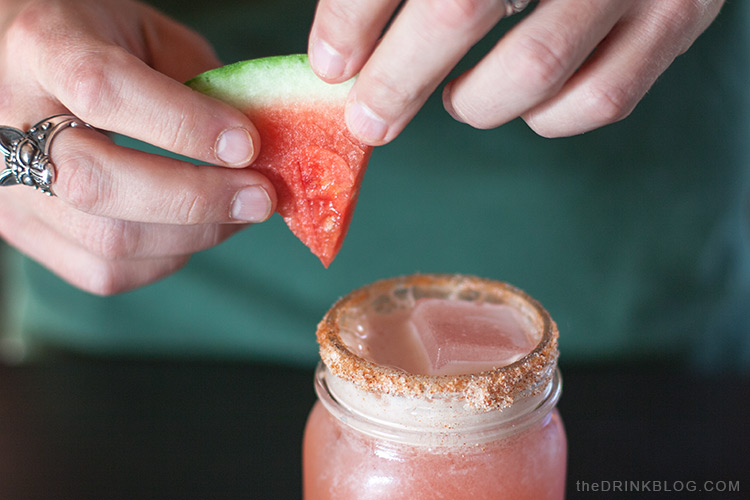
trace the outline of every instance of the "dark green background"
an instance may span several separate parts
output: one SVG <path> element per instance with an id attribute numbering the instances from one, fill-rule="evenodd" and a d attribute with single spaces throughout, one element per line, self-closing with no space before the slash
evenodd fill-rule
<path id="1" fill-rule="evenodd" d="M 745 2 L 731 2 L 708 32 L 657 83 L 628 120 L 573 138 L 551 140 L 538 137 L 519 120 L 492 131 L 479 131 L 451 120 L 436 95 L 398 139 L 374 152 L 347 241 L 328 271 L 292 236 L 279 217 L 253 227 L 216 248 L 196 255 L 184 270 L 152 286 L 111 298 L 96 297 L 73 289 L 30 261 L 13 260 L 15 330 L 32 349 L 63 348 L 81 352 L 263 360 L 309 366 L 317 360 L 314 326 L 334 300 L 354 288 L 383 277 L 416 272 L 456 272 L 476 274 L 513 283 L 538 298 L 560 325 L 562 357 L 569 362 L 645 359 L 716 369 L 750 367 L 750 228 L 748 147 L 748 10 Z M 211 3 L 162 1 L 161 8 L 203 33 L 227 63 L 254 57 L 304 51 L 315 2 L 276 1 Z M 487 37 L 463 63 L 464 67 L 489 47 L 510 24 L 507 20 Z"/>

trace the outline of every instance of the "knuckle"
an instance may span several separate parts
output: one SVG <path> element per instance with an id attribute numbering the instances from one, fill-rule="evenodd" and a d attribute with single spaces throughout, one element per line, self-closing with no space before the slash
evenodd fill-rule
<path id="1" fill-rule="evenodd" d="M 320 7 L 321 10 L 320 15 L 320 19 L 326 19 L 328 27 L 334 33 L 340 30 L 350 31 L 351 27 L 361 25 L 362 21 L 362 14 L 357 8 L 358 2 L 343 1 L 333 2 L 321 2 Z"/>
<path id="2" fill-rule="evenodd" d="M 69 94 L 66 100 L 69 108 L 80 116 L 92 116 L 93 112 L 109 101 L 110 87 L 106 70 L 93 56 L 89 55 L 81 57 L 71 65 L 64 86 Z"/>
<path id="3" fill-rule="evenodd" d="M 335 50 L 345 57 L 352 55 L 361 44 L 365 43 L 365 36 L 363 30 L 354 28 L 363 26 L 367 21 L 367 16 L 361 9 L 360 2 L 340 1 L 320 2 L 316 20 L 317 31 L 327 43 L 331 44 Z"/>
<path id="4" fill-rule="evenodd" d="M 91 214 L 101 213 L 105 208 L 107 203 L 105 200 L 109 199 L 107 186 L 110 184 L 102 177 L 106 176 L 103 171 L 89 155 L 82 151 L 78 152 L 69 149 L 65 155 L 61 155 L 56 161 L 57 176 L 54 187 L 56 193 L 68 204 L 80 211 Z"/>
<path id="5" fill-rule="evenodd" d="M 174 223 L 184 225 L 194 225 L 204 223 L 207 218 L 207 214 L 211 213 L 214 204 L 212 199 L 205 193 L 191 191 L 183 193 L 183 195 L 175 198 L 167 211 L 172 214 Z"/>
<path id="6" fill-rule="evenodd" d="M 526 35 L 519 42 L 512 52 L 514 57 L 507 63 L 507 76 L 513 84 L 522 86 L 538 93 L 547 93 L 561 84 L 568 71 L 568 57 L 565 51 L 568 46 L 564 41 L 557 41 L 552 38 L 544 40 L 532 35 Z"/>
<path id="7" fill-rule="evenodd" d="M 198 227 L 202 228 L 193 240 L 194 246 L 187 250 L 191 253 L 208 249 L 217 245 L 226 239 L 232 234 L 242 228 L 240 227 L 234 227 L 234 224 L 204 224 Z"/>
<path id="8" fill-rule="evenodd" d="M 112 296 L 127 291 L 132 287 L 129 279 L 121 264 L 116 261 L 101 261 L 96 265 L 92 266 L 84 287 L 90 293 L 101 296 Z"/>
<path id="9" fill-rule="evenodd" d="M 394 113 L 401 113 L 405 109 L 410 107 L 419 98 L 418 90 L 404 83 L 403 79 L 391 77 L 389 72 L 385 71 L 375 71 L 370 74 L 368 83 L 367 94 L 365 101 L 378 114 L 386 119 Z"/>
<path id="10" fill-rule="evenodd" d="M 649 28 L 662 40 L 668 40 L 670 45 L 678 49 L 678 53 L 684 53 L 698 36 L 717 15 L 723 2 L 719 0 L 663 0 L 654 5 L 652 10 L 648 10 L 645 16 L 650 21 Z"/>
<path id="11" fill-rule="evenodd" d="M 493 128 L 498 125 L 496 122 L 496 116 L 492 113 L 488 111 L 493 107 L 484 101 L 475 93 L 461 93 L 457 95 L 452 93 L 450 105 L 454 111 L 460 118 L 461 121 L 470 126 L 477 129 L 488 129 Z"/>
<path id="12" fill-rule="evenodd" d="M 85 291 L 100 296 L 111 296 L 122 292 L 126 290 L 125 280 L 123 278 L 123 274 L 119 269 L 121 265 L 117 262 L 92 259 L 87 265 L 85 273 L 81 273 L 76 275 L 74 284 Z"/>
<path id="13" fill-rule="evenodd" d="M 91 224 L 91 221 L 83 231 L 80 237 L 81 244 L 92 253 L 102 258 L 107 261 L 114 261 L 130 257 L 134 254 L 134 249 L 137 245 L 138 240 L 137 235 L 133 235 L 133 231 L 130 229 L 131 225 L 123 221 L 103 218 L 100 218 Z"/>
<path id="14" fill-rule="evenodd" d="M 190 256 L 178 256 L 157 262 L 152 262 L 146 265 L 147 270 L 137 272 L 133 262 L 127 261 L 109 261 L 101 259 L 93 259 L 89 262 L 85 273 L 77 274 L 74 278 L 74 284 L 80 288 L 92 294 L 103 296 L 113 296 L 156 281 L 182 268 L 189 260 Z M 144 267 L 136 263 L 140 267 Z"/>
<path id="15" fill-rule="evenodd" d="M 601 125 L 614 123 L 623 119 L 629 115 L 635 107 L 637 100 L 633 95 L 622 87 L 616 85 L 599 83 L 595 85 L 591 85 L 588 90 L 585 105 L 586 112 L 593 122 Z"/>
<path id="16" fill-rule="evenodd" d="M 660 0 L 657 10 L 665 20 L 670 20 L 678 24 L 689 23 L 693 23 L 699 19 L 704 13 L 707 7 L 707 3 L 703 0 Z"/>
<path id="17" fill-rule="evenodd" d="M 31 1 L 18 13 L 6 30 L 5 38 L 9 48 L 14 53 L 27 53 L 30 47 L 38 44 L 50 36 L 50 32 L 47 21 L 49 17 L 50 12 L 41 1 Z"/>
<path id="18" fill-rule="evenodd" d="M 158 132 L 153 141 L 162 145 L 162 147 L 170 151 L 187 151 L 196 147 L 195 137 L 203 137 L 206 135 L 201 128 L 201 124 L 194 119 L 190 118 L 192 116 L 188 110 L 180 114 L 180 119 L 171 122 L 173 126 L 158 127 Z M 155 115 L 154 119 L 160 118 Z"/>
<path id="19" fill-rule="evenodd" d="M 441 25 L 451 28 L 464 28 L 468 25 L 474 25 L 486 19 L 491 12 L 492 5 L 499 3 L 486 0 L 427 0 L 428 11 L 433 19 L 429 20 Z"/>
<path id="20" fill-rule="evenodd" d="M 97 117 L 104 115 L 116 116 L 117 111 L 119 84 L 115 76 L 120 72 L 110 70 L 114 66 L 119 66 L 124 55 L 122 49 L 110 46 L 99 50 L 77 52 L 68 56 L 68 59 L 58 66 L 61 72 L 59 80 L 62 82 L 61 99 L 73 113 L 90 121 L 95 121 Z"/>

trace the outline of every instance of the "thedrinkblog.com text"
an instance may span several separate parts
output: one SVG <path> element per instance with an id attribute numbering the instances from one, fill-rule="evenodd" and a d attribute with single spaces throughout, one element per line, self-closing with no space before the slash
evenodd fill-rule
<path id="1" fill-rule="evenodd" d="M 641 493 L 645 492 L 656 493 L 660 492 L 671 493 L 679 492 L 686 493 L 740 493 L 740 480 L 710 480 L 700 481 L 688 480 L 684 481 L 674 480 L 667 481 L 657 480 L 601 480 L 595 481 L 575 480 L 575 492 L 588 492 L 607 493 L 626 492 Z"/>

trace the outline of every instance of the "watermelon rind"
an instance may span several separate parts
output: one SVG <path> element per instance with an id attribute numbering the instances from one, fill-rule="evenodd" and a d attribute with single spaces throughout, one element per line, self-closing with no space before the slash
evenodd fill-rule
<path id="1" fill-rule="evenodd" d="M 220 99 L 235 107 L 242 109 L 272 105 L 281 98 L 288 103 L 297 100 L 307 104 L 322 101 L 338 102 L 345 100 L 352 86 L 354 79 L 341 83 L 331 84 L 323 81 L 312 71 L 307 56 L 303 54 L 275 56 L 242 61 L 205 72 L 188 81 L 187 85 L 200 92 Z"/>
<path id="2" fill-rule="evenodd" d="M 286 55 L 243 61 L 205 72 L 186 83 L 193 89 L 232 105 L 246 114 L 257 127 L 262 145 L 260 152 L 252 167 L 267 176 L 274 185 L 278 200 L 276 209 L 292 231 L 320 260 L 326 268 L 336 256 L 346 235 L 372 148 L 353 137 L 347 129 L 344 117 L 347 98 L 354 79 L 338 84 L 327 84 L 312 71 L 306 55 Z"/>

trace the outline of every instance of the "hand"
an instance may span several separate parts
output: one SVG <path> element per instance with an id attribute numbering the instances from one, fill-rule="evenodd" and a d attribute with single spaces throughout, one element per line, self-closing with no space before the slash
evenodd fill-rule
<path id="1" fill-rule="evenodd" d="M 444 105 L 454 118 L 478 128 L 493 128 L 521 116 L 535 132 L 547 138 L 579 134 L 626 118 L 657 78 L 677 56 L 685 52 L 717 15 L 724 0 L 540 0 L 533 11 L 512 28 L 477 65 L 448 84 L 443 91 Z M 481 39 L 504 16 L 505 2 L 500 0 L 406 0 L 384 36 L 379 36 L 401 1 L 397 0 L 320 0 L 310 36 L 309 53 L 313 68 L 320 77 L 334 83 L 361 73 L 350 94 L 347 111 L 348 126 L 355 135 L 372 146 L 387 143 L 396 137 L 471 46 Z"/>
<path id="2" fill-rule="evenodd" d="M 58 175 L 52 187 L 57 197 L 47 197 L 25 186 L 0 187 L 0 236 L 77 287 L 98 294 L 113 294 L 148 284 L 180 269 L 193 253 L 214 246 L 252 222 L 262 222 L 274 212 L 276 194 L 267 178 L 245 167 L 255 159 L 260 146 L 257 130 L 243 113 L 192 90 L 180 82 L 220 64 L 209 45 L 200 36 L 149 7 L 130 0 L 7 0 L 0 2 L 0 32 L 3 36 L 0 48 L 0 124 L 27 130 L 31 125 L 51 115 L 70 112 L 98 129 L 123 134 L 211 165 L 197 165 L 116 145 L 106 134 L 82 127 L 64 129 L 55 137 L 50 154 Z"/>

